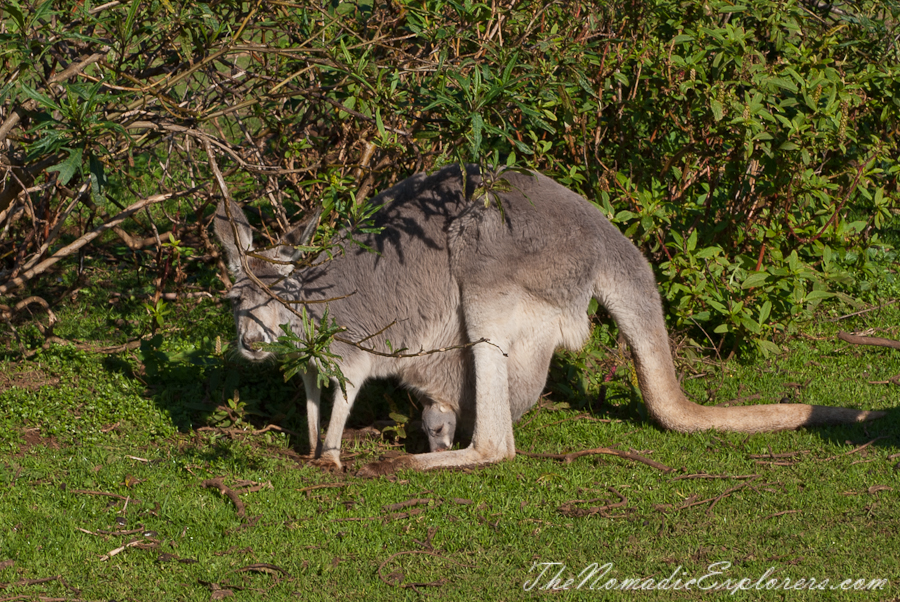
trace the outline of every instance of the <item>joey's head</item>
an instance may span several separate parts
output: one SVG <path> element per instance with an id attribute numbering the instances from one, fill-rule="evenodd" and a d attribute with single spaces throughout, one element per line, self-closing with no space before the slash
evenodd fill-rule
<path id="1" fill-rule="evenodd" d="M 252 244 L 252 232 L 244 214 L 236 204 L 230 204 L 230 219 L 223 201 L 218 206 L 214 220 L 214 230 L 224 249 L 228 267 L 234 279 L 234 286 L 224 297 L 231 300 L 237 331 L 236 347 L 241 356 L 252 361 L 263 361 L 274 356 L 271 352 L 262 349 L 262 345 L 274 342 L 283 333 L 279 325 L 296 321 L 296 317 L 278 298 L 288 300 L 292 299 L 291 290 L 296 289 L 297 281 L 291 277 L 293 266 L 289 263 L 294 260 L 294 245 L 300 244 L 298 235 L 292 232 L 289 236 L 297 240 L 286 240 L 273 249 L 255 251 Z M 310 229 L 307 224 L 303 233 Z M 312 229 L 316 225 L 312 219 Z"/>
<path id="2" fill-rule="evenodd" d="M 456 413 L 449 405 L 438 402 L 424 406 L 422 417 L 422 427 L 428 439 L 431 452 L 445 451 L 452 447 L 455 434 L 457 419 Z"/>

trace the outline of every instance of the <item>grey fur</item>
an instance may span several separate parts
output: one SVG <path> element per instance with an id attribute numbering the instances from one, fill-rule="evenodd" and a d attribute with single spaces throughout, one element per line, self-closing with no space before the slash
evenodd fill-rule
<path id="1" fill-rule="evenodd" d="M 336 341 L 332 348 L 350 385 L 345 398 L 338 390 L 323 447 L 319 441 L 319 395 L 313 370 L 304 377 L 310 426 L 310 444 L 321 464 L 340 468 L 340 436 L 356 394 L 367 379 L 394 376 L 429 400 L 422 422 L 447 425 L 440 410 L 450 408 L 473 443 L 465 449 L 401 457 L 364 466 L 360 475 L 382 474 L 403 467 L 418 469 L 491 463 L 515 455 L 512 424 L 534 405 L 543 390 L 552 353 L 560 347 L 577 351 L 590 333 L 586 306 L 593 297 L 611 313 L 634 351 L 638 380 L 651 417 L 666 428 L 686 432 L 709 429 L 755 432 L 871 419 L 884 413 L 794 404 L 724 408 L 699 406 L 686 399 L 678 387 L 654 276 L 642 254 L 585 199 L 540 174 L 503 173 L 512 190 L 497 194 L 504 212 L 470 197 L 481 181 L 476 169 L 468 168 L 465 191 L 459 169 L 453 165 L 430 175 L 417 174 L 378 196 L 374 202 L 385 206 L 375 216 L 382 233 L 362 238 L 377 254 L 349 247 L 345 255 L 312 267 L 294 270 L 253 258 L 242 258 L 237 248 L 252 250 L 250 229 L 236 205 L 232 207 L 239 243 L 220 203 L 214 226 L 237 282 L 229 295 L 234 301 L 239 350 L 252 361 L 268 355 L 252 348 L 257 343 L 275 340 L 283 323 L 298 324 L 297 318 L 250 280 L 248 268 L 282 298 L 299 301 L 346 298 L 329 302 L 329 311 L 351 340 L 361 340 L 395 322 L 384 334 L 365 341 L 380 351 L 390 352 L 383 339 L 412 352 L 455 346 L 486 338 L 491 342 L 413 358 L 385 358 Z M 290 258 L 289 246 L 266 252 L 272 258 Z M 319 319 L 325 306 L 309 303 L 306 310 Z M 434 452 L 446 442 L 429 437 Z"/>
<path id="2" fill-rule="evenodd" d="M 453 445 L 459 408 L 456 404 L 446 404 L 439 402 L 431 402 L 424 406 L 422 413 L 422 428 L 428 439 L 430 450 L 436 452 L 450 449 Z"/>

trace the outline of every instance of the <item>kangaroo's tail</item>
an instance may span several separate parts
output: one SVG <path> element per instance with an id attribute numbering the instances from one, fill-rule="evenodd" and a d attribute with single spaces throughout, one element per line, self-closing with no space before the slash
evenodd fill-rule
<path id="1" fill-rule="evenodd" d="M 883 411 L 863 411 L 846 408 L 800 404 L 777 404 L 723 408 L 697 405 L 685 397 L 677 380 L 664 321 L 659 293 L 652 271 L 638 249 L 623 237 L 619 246 L 617 239 L 606 247 L 614 253 L 601 259 L 600 272 L 596 277 L 593 293 L 595 299 L 607 308 L 626 338 L 633 351 L 639 385 L 651 418 L 665 428 L 681 432 L 690 432 L 710 429 L 750 433 L 792 429 L 809 426 L 860 422 L 885 416 Z"/>

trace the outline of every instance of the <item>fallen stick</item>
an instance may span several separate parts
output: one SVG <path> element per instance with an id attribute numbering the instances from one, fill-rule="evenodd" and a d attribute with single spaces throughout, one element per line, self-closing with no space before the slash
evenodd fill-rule
<path id="1" fill-rule="evenodd" d="M 838 333 L 838 338 L 844 341 L 852 344 L 888 347 L 895 349 L 900 349 L 900 341 L 875 337 L 859 336 L 842 331 Z"/>
<path id="2" fill-rule="evenodd" d="M 881 436 L 874 439 L 847 452 L 830 457 L 822 459 L 821 461 L 829 461 L 845 456 L 851 455 L 860 451 L 868 447 L 875 442 L 879 440 L 889 438 L 886 436 Z"/>
<path id="3" fill-rule="evenodd" d="M 742 483 L 727 490 L 718 496 L 686 504 L 678 508 L 679 511 L 695 506 L 707 503 L 711 503 L 707 510 L 707 514 L 711 512 L 717 503 L 729 495 L 750 485 L 757 479 L 753 478 Z"/>
<path id="4" fill-rule="evenodd" d="M 677 476 L 670 480 L 674 481 L 688 479 L 738 479 L 736 480 L 757 478 L 759 474 L 737 475 L 713 475 L 705 473 L 695 473 L 697 474 L 681 475 Z"/>
<path id="5" fill-rule="evenodd" d="M 650 459 L 633 452 L 627 452 L 610 448 L 602 447 L 563 454 L 557 454 L 535 453 L 518 450 L 515 452 L 527 457 L 538 458 L 547 458 L 559 460 L 566 464 L 570 463 L 577 458 L 587 455 L 613 455 L 643 463 L 667 473 L 673 471 L 674 469 L 663 464 Z"/>
<path id="6" fill-rule="evenodd" d="M 237 517 L 241 519 L 245 517 L 245 507 L 237 493 L 225 485 L 222 478 L 218 477 L 219 478 L 208 479 L 202 482 L 202 487 L 214 488 L 218 489 L 220 493 L 228 497 L 234 504 L 237 510 Z"/>

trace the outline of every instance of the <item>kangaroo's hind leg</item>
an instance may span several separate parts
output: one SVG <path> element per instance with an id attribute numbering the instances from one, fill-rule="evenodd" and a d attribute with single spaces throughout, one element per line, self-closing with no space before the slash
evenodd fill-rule
<path id="1" fill-rule="evenodd" d="M 358 472 L 358 476 L 370 477 L 394 472 L 401 469 L 425 470 L 446 467 L 456 467 L 488 464 L 515 457 L 515 449 L 510 409 L 510 396 L 508 374 L 508 350 L 511 344 L 509 307 L 516 307 L 516 300 L 510 300 L 508 291 L 488 294 L 464 301 L 467 335 L 471 341 L 485 340 L 470 348 L 474 359 L 475 419 L 471 445 L 464 449 L 403 456 L 366 465 Z"/>

